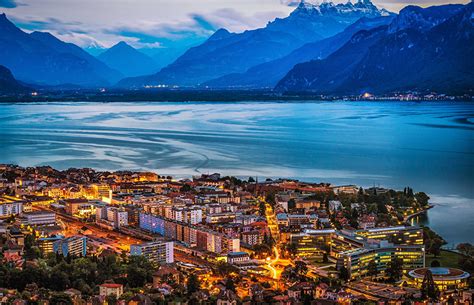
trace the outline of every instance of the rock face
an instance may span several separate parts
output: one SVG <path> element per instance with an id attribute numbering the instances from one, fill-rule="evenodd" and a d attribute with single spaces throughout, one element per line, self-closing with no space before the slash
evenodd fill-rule
<path id="1" fill-rule="evenodd" d="M 390 14 L 385 11 L 377 9 L 370 1 L 365 0 L 354 4 L 349 3 L 343 4 L 323 3 L 319 5 L 313 5 L 302 3 L 286 18 L 280 18 L 268 23 L 266 27 L 241 33 L 231 33 L 224 29 L 219 30 L 204 43 L 196 47 L 190 49 L 173 63 L 166 67 L 156 74 L 135 78 L 123 79 L 118 85 L 124 87 L 141 87 L 145 85 L 155 85 L 162 84 L 166 85 L 193 86 L 199 85 L 207 81 L 232 73 L 241 73 L 254 66 L 280 58 L 309 42 L 314 42 L 337 34 L 362 17 L 377 17 Z"/>
<path id="2" fill-rule="evenodd" d="M 48 33 L 38 32 L 34 32 L 30 34 L 25 33 L 8 20 L 5 14 L 0 14 L 0 64 L 7 66 L 18 79 L 29 83 L 49 85 L 72 84 L 84 86 L 97 86 L 109 84 L 116 81 L 122 77 L 120 73 L 110 68 L 74 44 L 66 43 L 60 40 Z"/>
<path id="3" fill-rule="evenodd" d="M 129 77 L 142 75 L 156 72 L 157 68 L 157 65 L 153 59 L 137 50 L 133 48 L 133 47 L 122 41 L 112 47 L 98 56 L 98 59 L 110 67 L 120 72 L 125 76 Z"/>
<path id="4" fill-rule="evenodd" d="M 451 5 L 421 9 L 423 8 L 408 7 L 401 11 L 399 16 L 389 25 L 371 30 L 358 32 L 345 45 L 325 59 L 312 61 L 297 65 L 279 82 L 275 89 L 282 92 L 296 92 L 309 91 L 314 93 L 335 95 L 358 94 L 366 92 L 381 94 L 399 91 L 434 91 L 444 93 L 466 93 L 474 90 L 474 61 L 470 60 L 474 51 L 474 25 L 473 12 L 474 2 L 467 5 Z"/>

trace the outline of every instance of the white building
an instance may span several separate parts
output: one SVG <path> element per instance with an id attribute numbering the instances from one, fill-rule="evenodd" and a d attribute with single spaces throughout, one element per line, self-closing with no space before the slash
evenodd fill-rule
<path id="1" fill-rule="evenodd" d="M 54 212 L 42 211 L 33 211 L 35 212 L 23 213 L 22 222 L 22 223 L 26 225 L 52 225 L 56 224 L 56 215 Z"/>
<path id="2" fill-rule="evenodd" d="M 155 241 L 153 242 L 145 243 L 137 245 L 130 245 L 130 255 L 142 255 L 146 257 L 149 261 L 155 264 L 166 264 L 174 262 L 174 242 Z"/>
<path id="3" fill-rule="evenodd" d="M 6 218 L 13 215 L 20 215 L 23 211 L 23 201 L 15 201 L 11 202 L 0 202 L 0 218 Z"/>

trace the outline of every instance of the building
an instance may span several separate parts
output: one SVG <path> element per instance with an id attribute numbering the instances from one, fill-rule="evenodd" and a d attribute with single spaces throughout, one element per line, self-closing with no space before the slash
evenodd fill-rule
<path id="1" fill-rule="evenodd" d="M 224 213 L 207 214 L 206 217 L 206 223 L 211 224 L 224 223 L 233 222 L 234 221 L 236 217 L 236 213 L 234 212 L 222 212 Z"/>
<path id="2" fill-rule="evenodd" d="M 19 246 L 24 246 L 25 242 L 25 236 L 21 230 L 17 227 L 13 226 L 15 227 L 12 227 L 6 232 L 7 240 L 12 242 Z"/>
<path id="3" fill-rule="evenodd" d="M 23 213 L 21 221 L 22 224 L 27 225 L 35 226 L 38 225 L 55 225 L 56 223 L 56 215 L 54 212 L 42 211 L 33 211 L 35 212 Z"/>
<path id="4" fill-rule="evenodd" d="M 262 244 L 264 236 L 258 230 L 254 230 L 254 231 L 247 232 L 243 232 L 241 235 L 241 239 L 243 243 L 247 244 L 252 246 Z"/>
<path id="5" fill-rule="evenodd" d="M 44 257 L 47 254 L 55 252 L 54 251 L 54 246 L 53 248 L 54 243 L 63 239 L 64 237 L 60 235 L 55 236 L 38 238 L 37 243 L 40 250 Z"/>
<path id="6" fill-rule="evenodd" d="M 155 264 L 159 264 L 174 263 L 174 243 L 172 242 L 155 241 L 153 242 L 145 243 L 137 245 L 131 245 L 130 250 L 130 254 L 139 256 L 143 255 L 151 262 Z"/>
<path id="7" fill-rule="evenodd" d="M 58 240 L 53 243 L 53 252 L 65 256 L 63 257 L 72 256 L 86 256 L 87 252 L 87 241 L 86 237 L 80 236 L 74 236 L 67 238 Z"/>
<path id="8" fill-rule="evenodd" d="M 439 291 L 455 290 L 464 289 L 469 287 L 469 280 L 470 274 L 462 270 L 453 268 L 435 267 L 429 268 L 422 268 L 411 270 L 408 274 L 411 280 L 411 285 L 417 288 L 421 288 L 426 275 L 427 275 L 428 271 L 432 273 L 433 280 Z"/>
<path id="9" fill-rule="evenodd" d="M 331 229 L 327 230 L 311 230 L 307 229 L 300 233 L 290 235 L 290 243 L 295 245 L 296 251 L 296 255 L 303 258 L 319 258 L 323 257 L 324 253 L 330 253 L 332 237 L 335 233 L 335 230 Z"/>
<path id="10" fill-rule="evenodd" d="M 245 262 L 250 260 L 249 254 L 245 252 L 231 252 L 227 254 L 227 262 L 230 264 L 240 263 Z"/>
<path id="11" fill-rule="evenodd" d="M 89 203 L 87 199 L 67 199 L 63 201 L 65 205 L 65 210 L 68 214 L 79 217 L 84 218 L 88 217 L 96 213 L 94 205 Z"/>
<path id="12" fill-rule="evenodd" d="M 396 245 L 423 245 L 423 229 L 419 227 L 415 226 L 398 226 L 396 227 L 374 228 L 371 229 L 359 230 L 355 232 L 355 236 L 360 236 L 368 239 L 381 240 L 386 240 Z"/>
<path id="13" fill-rule="evenodd" d="M 369 270 L 369 265 L 373 260 L 377 267 L 377 271 L 380 275 L 384 275 L 391 262 L 396 258 L 402 259 L 403 265 L 403 271 L 406 272 L 413 269 L 424 267 L 425 257 L 425 251 L 423 246 L 409 246 L 391 245 L 386 243 L 382 243 L 378 247 L 370 248 L 364 248 L 352 250 L 340 253 L 336 266 L 339 271 L 343 266 L 347 269 L 351 279 L 360 278 L 366 276 Z"/>
<path id="14" fill-rule="evenodd" d="M 119 228 L 123 226 L 128 226 L 128 212 L 122 209 L 121 209 L 114 207 L 107 207 L 107 220 L 111 222 L 112 222 L 114 228 Z"/>
<path id="15" fill-rule="evenodd" d="M 15 216 L 21 214 L 23 210 L 23 206 L 24 202 L 22 201 L 4 201 L 0 198 L 0 218 L 7 218 L 11 216 Z"/>
<path id="16" fill-rule="evenodd" d="M 99 295 L 102 296 L 108 296 L 112 295 L 116 296 L 117 300 L 123 293 L 123 286 L 122 284 L 108 283 L 104 283 L 99 286 Z"/>

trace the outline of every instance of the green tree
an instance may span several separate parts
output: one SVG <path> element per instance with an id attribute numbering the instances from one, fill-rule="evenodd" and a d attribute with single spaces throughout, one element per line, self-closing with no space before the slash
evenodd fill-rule
<path id="1" fill-rule="evenodd" d="M 116 305 L 117 303 L 117 298 L 115 294 L 111 294 L 106 297 L 106 301 L 108 305 Z"/>
<path id="2" fill-rule="evenodd" d="M 387 273 L 392 281 L 396 281 L 400 280 L 403 273 L 403 260 L 397 257 L 394 257 L 389 264 L 387 269 Z"/>
<path id="3" fill-rule="evenodd" d="M 432 300 L 437 300 L 439 296 L 439 292 L 436 285 L 435 285 L 433 277 L 431 270 L 428 269 L 425 274 L 424 278 L 423 279 L 421 290 L 422 291 L 422 295 L 424 298 L 428 298 Z"/>
<path id="4" fill-rule="evenodd" d="M 234 281 L 233 282 L 232 278 L 227 278 L 226 283 L 225 281 L 225 286 L 227 290 L 232 290 L 230 291 L 236 292 L 236 287 Z"/>
<path id="5" fill-rule="evenodd" d="M 50 300 L 50 304 L 53 305 L 73 305 L 72 299 L 67 294 L 61 292 L 52 294 Z"/>
<path id="6" fill-rule="evenodd" d="M 344 266 L 339 269 L 339 278 L 344 281 L 348 281 L 349 279 L 349 273 L 346 267 L 345 268 Z"/>
<path id="7" fill-rule="evenodd" d="M 421 207 L 428 206 L 430 197 L 425 193 L 423 192 L 419 192 L 415 194 L 415 198 L 418 203 Z"/>
<path id="8" fill-rule="evenodd" d="M 377 262 L 376 264 L 375 260 L 371 260 L 368 265 L 368 270 L 367 275 L 372 277 L 377 275 L 378 273 Z"/>
<path id="9" fill-rule="evenodd" d="M 200 284 L 198 279 L 196 275 L 192 273 L 188 279 L 187 286 L 187 294 L 190 295 L 199 290 L 200 288 Z"/>

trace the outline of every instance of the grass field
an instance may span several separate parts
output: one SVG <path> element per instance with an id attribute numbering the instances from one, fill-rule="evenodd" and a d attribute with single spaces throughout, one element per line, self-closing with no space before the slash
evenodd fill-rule
<path id="1" fill-rule="evenodd" d="M 446 267 L 459 268 L 458 261 L 461 256 L 462 255 L 453 252 L 442 250 L 440 256 L 436 257 L 436 258 L 432 255 L 426 255 L 426 266 L 429 267 L 431 266 L 431 262 L 435 260 L 439 261 L 441 265 L 441 267 Z"/>

